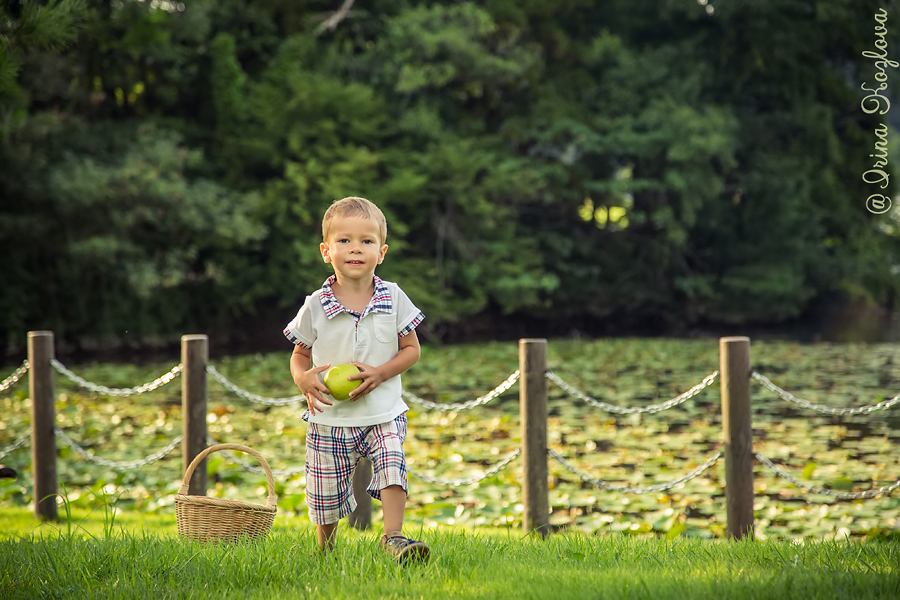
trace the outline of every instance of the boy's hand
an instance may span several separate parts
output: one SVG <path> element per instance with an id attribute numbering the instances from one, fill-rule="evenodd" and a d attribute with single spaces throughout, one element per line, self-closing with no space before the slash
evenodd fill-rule
<path id="1" fill-rule="evenodd" d="M 314 416 L 317 411 L 321 413 L 324 412 L 324 406 L 332 406 L 334 402 L 323 399 L 323 394 L 329 394 L 328 388 L 319 380 L 318 375 L 331 367 L 330 363 L 326 365 L 315 367 L 304 372 L 299 378 L 295 379 L 295 383 L 306 398 L 310 412 Z"/>
<path id="2" fill-rule="evenodd" d="M 362 383 L 350 393 L 350 401 L 352 402 L 375 389 L 386 380 L 385 376 L 378 368 L 359 362 L 351 362 L 362 371 L 357 374 L 349 375 L 348 380 L 362 380 Z"/>

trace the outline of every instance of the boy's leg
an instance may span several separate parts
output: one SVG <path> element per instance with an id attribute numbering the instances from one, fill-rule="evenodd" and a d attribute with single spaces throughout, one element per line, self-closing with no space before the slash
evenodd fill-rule
<path id="1" fill-rule="evenodd" d="M 407 474 L 405 458 L 402 447 L 406 434 L 406 415 L 401 415 L 391 422 L 372 427 L 366 438 L 366 452 L 373 463 L 374 477 L 367 491 L 373 497 L 382 501 L 385 533 L 381 540 L 381 546 L 396 559 L 402 563 L 412 560 L 427 560 L 429 552 L 427 545 L 422 542 L 408 539 L 401 534 L 407 494 Z"/>
<path id="2" fill-rule="evenodd" d="M 373 462 L 373 478 L 367 489 L 370 496 L 382 502 L 383 506 L 385 532 L 401 531 L 407 495 L 406 489 L 408 481 L 405 457 L 402 445 L 406 436 L 406 415 L 402 414 L 393 421 L 370 427 L 363 443 L 362 453 Z"/>
<path id="3" fill-rule="evenodd" d="M 407 495 L 406 491 L 400 485 L 392 485 L 380 490 L 383 507 L 384 527 L 385 535 L 389 535 L 393 533 L 399 534 L 402 530 L 403 520 Z"/>
<path id="4" fill-rule="evenodd" d="M 381 547 L 401 563 L 406 563 L 410 561 L 416 561 L 427 562 L 430 552 L 429 548 L 424 542 L 408 539 L 402 533 L 402 526 L 407 494 L 405 490 L 400 485 L 391 485 L 380 490 L 383 505 L 384 521 L 384 534 L 381 540 Z"/>
<path id="5" fill-rule="evenodd" d="M 355 443 L 354 435 L 359 428 L 347 428 L 333 427 L 317 424 L 309 424 L 306 441 L 306 468 L 307 482 L 306 489 L 310 520 L 317 525 L 317 538 L 320 549 L 330 551 L 334 548 L 337 526 L 340 519 L 349 514 L 355 509 L 356 503 L 352 493 L 351 478 L 355 464 L 360 456 L 353 450 Z"/>
<path id="6" fill-rule="evenodd" d="M 337 527 L 338 523 L 336 523 L 325 525 L 317 525 L 317 536 L 319 547 L 327 552 L 331 552 L 334 548 Z"/>

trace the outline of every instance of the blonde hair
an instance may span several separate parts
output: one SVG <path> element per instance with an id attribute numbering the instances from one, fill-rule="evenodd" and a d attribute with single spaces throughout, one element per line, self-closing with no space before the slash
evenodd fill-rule
<path id="1" fill-rule="evenodd" d="M 335 202 L 326 210 L 322 223 L 322 232 L 323 240 L 327 240 L 333 219 L 340 217 L 360 217 L 373 220 L 378 226 L 381 244 L 386 243 L 387 231 L 386 218 L 380 209 L 373 203 L 365 198 L 357 197 L 346 197 Z"/>

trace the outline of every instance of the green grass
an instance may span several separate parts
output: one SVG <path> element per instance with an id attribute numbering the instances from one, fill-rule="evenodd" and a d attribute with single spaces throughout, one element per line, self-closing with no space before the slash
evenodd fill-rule
<path id="1" fill-rule="evenodd" d="M 137 511 L 128 511 L 118 510 L 113 514 L 100 509 L 84 509 L 72 508 L 68 519 L 65 511 L 61 506 L 59 512 L 60 522 L 43 522 L 34 517 L 32 508 L 0 506 L 0 541 L 15 538 L 48 538 L 70 536 L 104 538 L 112 531 L 119 533 L 137 534 L 149 531 L 161 535 L 172 535 L 176 530 L 176 518 L 174 514 L 150 514 Z"/>
<path id="2" fill-rule="evenodd" d="M 0 598 L 311 598 L 547 598 L 716 599 L 794 599 L 841 598 L 854 599 L 896 598 L 900 593 L 900 547 L 893 543 L 844 541 L 803 544 L 787 542 L 718 542 L 693 539 L 667 540 L 620 535 L 588 536 L 576 533 L 550 536 L 546 541 L 511 531 L 434 528 L 408 532 L 428 542 L 433 552 L 430 564 L 399 567 L 377 549 L 377 531 L 357 532 L 340 527 L 337 550 L 329 556 L 318 555 L 312 527 L 276 527 L 264 542 L 220 545 L 189 543 L 159 529 L 116 528 L 110 536 L 68 534 L 43 527 L 29 535 L 0 540 Z"/>

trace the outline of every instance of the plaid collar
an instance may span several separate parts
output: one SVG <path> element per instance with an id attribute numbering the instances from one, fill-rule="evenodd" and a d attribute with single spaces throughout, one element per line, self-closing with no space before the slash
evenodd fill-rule
<path id="1" fill-rule="evenodd" d="M 371 312 L 381 312 L 390 313 L 392 310 L 392 299 L 389 290 L 382 280 L 378 277 L 374 275 L 374 282 L 375 288 L 373 296 L 369 303 L 361 315 L 359 315 L 360 320 Z M 331 275 L 323 284 L 319 297 L 328 319 L 331 319 L 342 312 L 346 312 L 354 316 L 358 314 L 348 309 L 341 304 L 333 293 L 332 286 L 336 281 L 336 275 Z"/>

